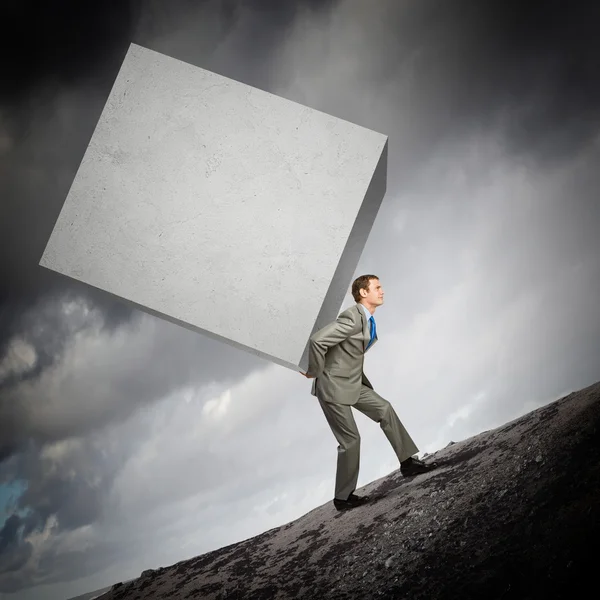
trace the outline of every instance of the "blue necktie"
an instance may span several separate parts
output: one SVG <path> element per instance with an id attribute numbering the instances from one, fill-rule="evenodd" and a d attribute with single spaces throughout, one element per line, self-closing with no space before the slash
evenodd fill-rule
<path id="1" fill-rule="evenodd" d="M 375 321 L 373 316 L 371 316 L 369 320 L 371 325 L 371 336 L 370 341 L 367 347 L 367 350 L 373 342 L 374 339 L 376 335 L 376 328 Z"/>

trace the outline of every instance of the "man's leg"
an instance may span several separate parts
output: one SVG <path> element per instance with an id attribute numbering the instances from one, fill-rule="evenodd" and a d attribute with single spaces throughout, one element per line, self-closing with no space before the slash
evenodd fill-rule
<path id="1" fill-rule="evenodd" d="M 401 422 L 390 402 L 386 400 L 369 387 L 363 384 L 361 388 L 361 392 L 357 403 L 352 406 L 376 422 L 380 424 L 381 428 L 392 446 L 400 462 L 404 461 L 418 452 L 419 450 Z"/>
<path id="2" fill-rule="evenodd" d="M 334 498 L 340 500 L 347 500 L 350 495 L 356 488 L 359 473 L 360 453 L 360 436 L 350 406 L 326 402 L 318 399 L 332 431 L 338 443 L 337 467 Z"/>

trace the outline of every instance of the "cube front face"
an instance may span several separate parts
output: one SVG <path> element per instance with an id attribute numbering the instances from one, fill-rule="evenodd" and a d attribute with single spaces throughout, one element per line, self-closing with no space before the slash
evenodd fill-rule
<path id="1" fill-rule="evenodd" d="M 308 339 L 314 329 L 335 318 L 385 192 L 388 137 L 133 44 L 127 54 L 42 257 L 39 265 L 107 292 L 143 310 L 294 369 L 303 366 Z"/>

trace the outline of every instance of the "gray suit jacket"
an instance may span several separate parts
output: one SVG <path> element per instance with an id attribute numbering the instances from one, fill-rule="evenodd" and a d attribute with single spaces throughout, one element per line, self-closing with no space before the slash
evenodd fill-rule
<path id="1" fill-rule="evenodd" d="M 358 401 L 362 384 L 374 389 L 363 371 L 364 358 L 370 339 L 370 327 L 362 305 L 357 303 L 342 312 L 335 321 L 316 332 L 310 337 L 309 360 L 307 375 L 315 377 L 310 394 L 326 402 L 351 405 Z M 376 336 L 368 350 L 370 350 L 378 340 Z"/>

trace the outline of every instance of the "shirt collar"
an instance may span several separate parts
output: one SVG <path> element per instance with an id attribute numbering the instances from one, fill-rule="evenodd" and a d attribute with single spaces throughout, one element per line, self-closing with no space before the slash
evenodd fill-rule
<path id="1" fill-rule="evenodd" d="M 368 321 L 373 315 L 369 312 L 369 311 L 364 304 L 361 304 L 361 306 L 363 309 L 366 315 Z"/>

